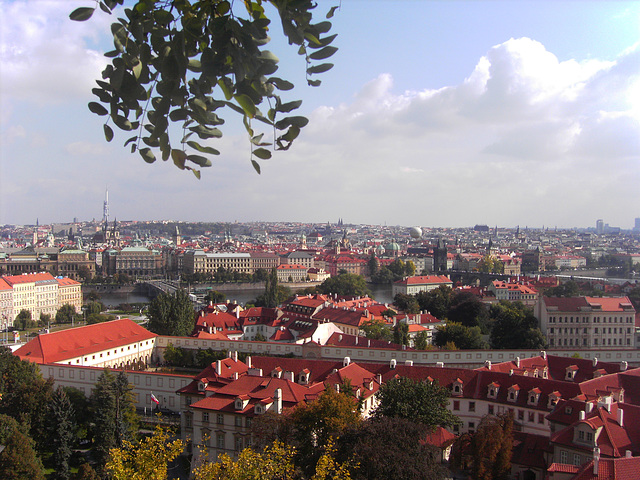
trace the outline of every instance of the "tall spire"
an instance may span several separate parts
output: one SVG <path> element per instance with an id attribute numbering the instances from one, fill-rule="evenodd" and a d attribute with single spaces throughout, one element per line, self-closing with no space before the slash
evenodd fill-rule
<path id="1" fill-rule="evenodd" d="M 105 198 L 103 206 L 103 221 L 106 225 L 108 222 L 109 214 L 108 193 L 108 187 L 105 192 Z"/>

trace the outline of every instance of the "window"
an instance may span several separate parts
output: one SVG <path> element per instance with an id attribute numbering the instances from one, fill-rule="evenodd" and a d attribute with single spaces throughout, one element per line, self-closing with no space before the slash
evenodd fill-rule
<path id="1" fill-rule="evenodd" d="M 475 429 L 475 422 L 469 422 L 469 432 L 473 432 Z"/>
<path id="2" fill-rule="evenodd" d="M 453 405 L 453 410 L 455 411 L 459 411 L 460 407 L 460 401 L 458 400 L 454 400 Z"/>
<path id="3" fill-rule="evenodd" d="M 248 428 L 250 428 L 252 425 L 252 419 L 251 417 L 247 417 L 246 420 L 245 426 Z"/>
<path id="4" fill-rule="evenodd" d="M 529 412 L 528 415 L 528 421 L 532 423 L 535 421 L 535 413 L 531 412 Z"/>
<path id="5" fill-rule="evenodd" d="M 204 412 L 202 416 L 203 423 L 208 423 L 209 421 L 209 414 L 208 412 Z"/>
<path id="6" fill-rule="evenodd" d="M 222 449 L 226 448 L 225 447 L 225 437 L 224 433 L 218 433 L 217 436 L 217 448 Z"/>
<path id="7" fill-rule="evenodd" d="M 538 422 L 539 424 L 543 424 L 544 422 L 544 415 L 539 413 L 538 416 Z"/>
<path id="8" fill-rule="evenodd" d="M 488 405 L 488 414 L 493 415 L 494 413 L 494 405 L 490 405 L 492 404 Z"/>
<path id="9" fill-rule="evenodd" d="M 242 417 L 240 416 L 235 416 L 235 426 L 238 427 L 242 427 Z"/>
<path id="10" fill-rule="evenodd" d="M 219 413 L 217 415 L 217 424 L 221 424 L 220 425 L 224 424 L 224 415 Z"/>
<path id="11" fill-rule="evenodd" d="M 567 451 L 562 450 L 560 453 L 560 463 L 566 464 L 568 460 L 568 455 Z"/>
<path id="12" fill-rule="evenodd" d="M 469 402 L 469 412 L 475 412 L 475 403 L 476 402 L 473 401 Z"/>
<path id="13" fill-rule="evenodd" d="M 235 450 L 237 451 L 241 451 L 243 448 L 243 441 L 242 437 L 236 437 L 235 440 Z"/>
<path id="14" fill-rule="evenodd" d="M 574 453 L 573 458 L 573 465 L 578 466 L 581 464 L 581 456 L 578 454 Z"/>
<path id="15" fill-rule="evenodd" d="M 523 419 L 524 421 L 524 411 L 522 410 L 518 410 L 518 420 L 522 421 Z"/>
<path id="16" fill-rule="evenodd" d="M 579 440 L 584 441 L 585 437 L 585 433 L 584 431 L 580 431 L 579 430 L 578 435 Z"/>

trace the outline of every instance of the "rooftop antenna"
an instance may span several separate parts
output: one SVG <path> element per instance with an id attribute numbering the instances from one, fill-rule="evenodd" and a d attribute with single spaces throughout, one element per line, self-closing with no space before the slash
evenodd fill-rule
<path id="1" fill-rule="evenodd" d="M 108 223 L 109 214 L 108 193 L 108 188 L 107 186 L 105 193 L 105 198 L 103 206 L 103 221 L 105 224 Z"/>

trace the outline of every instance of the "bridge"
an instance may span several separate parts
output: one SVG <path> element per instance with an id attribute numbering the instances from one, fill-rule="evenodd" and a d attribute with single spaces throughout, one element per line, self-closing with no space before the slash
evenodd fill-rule
<path id="1" fill-rule="evenodd" d="M 148 296 L 151 298 L 154 298 L 161 294 L 174 294 L 180 287 L 179 281 L 163 280 L 148 280 L 142 283 L 142 285 L 146 286 Z"/>

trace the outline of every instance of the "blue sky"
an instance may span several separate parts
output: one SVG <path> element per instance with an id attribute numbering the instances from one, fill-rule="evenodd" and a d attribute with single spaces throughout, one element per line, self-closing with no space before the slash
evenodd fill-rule
<path id="1" fill-rule="evenodd" d="M 76 6 L 91 5 L 91 0 L 1 1 L 0 48 L 0 223 L 43 223 L 100 218 L 105 188 L 109 189 L 111 215 L 123 219 L 172 219 L 202 221 L 325 221 L 432 226 L 471 226 L 477 223 L 505 226 L 592 226 L 599 217 L 612 225 L 631 228 L 640 210 L 640 3 L 600 1 L 385 1 L 343 0 L 333 20 L 339 50 L 319 89 L 304 86 L 304 62 L 280 37 L 275 24 L 271 49 L 281 58 L 280 76 L 292 79 L 297 86 L 289 99 L 303 98 L 302 112 L 312 120 L 290 150 L 262 163 L 262 175 L 255 174 L 249 162 L 247 141 L 238 123 L 229 118 L 225 138 L 215 146 L 223 152 L 211 168 L 203 169 L 201 181 L 165 162 L 148 165 L 122 147 L 123 135 L 107 145 L 102 136 L 101 121 L 85 107 L 93 99 L 90 91 L 104 64 L 101 52 L 110 48 L 107 15 L 97 15 L 87 23 L 70 22 L 67 14 Z M 334 3 L 321 0 L 317 11 L 322 14 Z"/>

